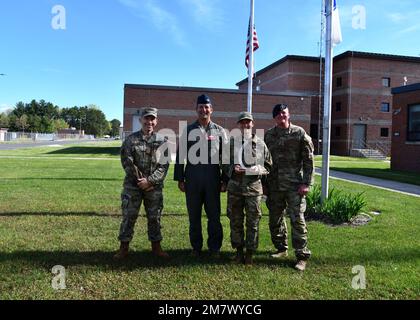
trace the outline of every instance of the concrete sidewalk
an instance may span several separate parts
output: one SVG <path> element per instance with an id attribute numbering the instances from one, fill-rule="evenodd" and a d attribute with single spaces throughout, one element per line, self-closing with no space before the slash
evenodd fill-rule
<path id="1" fill-rule="evenodd" d="M 368 185 L 390 191 L 397 192 L 413 196 L 420 197 L 420 186 L 404 183 L 394 181 L 375 178 L 364 176 L 352 174 L 344 172 L 330 170 L 330 178 L 348 181 L 364 185 Z M 316 174 L 321 175 L 321 169 L 316 168 Z"/>

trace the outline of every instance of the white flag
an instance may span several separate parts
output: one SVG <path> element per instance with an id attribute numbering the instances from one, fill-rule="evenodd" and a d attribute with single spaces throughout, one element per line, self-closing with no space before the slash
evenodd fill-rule
<path id="1" fill-rule="evenodd" d="M 333 0 L 332 22 L 332 36 L 331 40 L 333 45 L 336 45 L 342 42 L 342 38 L 340 22 L 339 14 L 337 5 L 336 4 L 336 0 Z"/>

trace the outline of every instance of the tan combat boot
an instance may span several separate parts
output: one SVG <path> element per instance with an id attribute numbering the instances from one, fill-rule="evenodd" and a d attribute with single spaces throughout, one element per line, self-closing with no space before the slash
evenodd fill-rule
<path id="1" fill-rule="evenodd" d="M 303 260 L 298 260 L 295 266 L 295 269 L 299 271 L 304 271 L 306 269 L 307 261 Z"/>
<path id="2" fill-rule="evenodd" d="M 277 252 L 270 255 L 273 258 L 284 258 L 288 257 L 288 251 L 286 250 L 282 251 L 277 251 Z"/>
<path id="3" fill-rule="evenodd" d="M 121 260 L 125 259 L 128 255 L 129 247 L 129 242 L 122 242 L 121 241 L 119 250 L 113 257 L 114 260 Z"/>
<path id="4" fill-rule="evenodd" d="M 169 255 L 161 249 L 160 241 L 153 241 L 155 242 L 151 242 L 152 248 L 152 252 L 155 256 L 167 259 L 169 258 Z"/>
<path id="5" fill-rule="evenodd" d="M 245 265 L 252 265 L 253 263 L 253 251 L 251 250 L 247 250 L 246 253 L 245 258 L 245 262 L 244 260 Z"/>

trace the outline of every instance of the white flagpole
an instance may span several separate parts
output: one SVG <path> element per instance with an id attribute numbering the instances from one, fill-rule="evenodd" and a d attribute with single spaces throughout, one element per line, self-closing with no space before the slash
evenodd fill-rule
<path id="1" fill-rule="evenodd" d="M 332 57 L 333 53 L 332 42 L 332 18 L 333 0 L 326 0 L 326 44 L 325 61 L 324 104 L 323 127 L 323 146 L 322 169 L 322 190 L 321 199 L 324 200 L 328 197 L 329 181 L 329 164 L 330 150 L 331 112 L 332 90 L 332 71 L 333 61 Z"/>
<path id="2" fill-rule="evenodd" d="M 253 37 L 254 31 L 254 0 L 251 0 L 250 18 L 249 33 L 249 54 L 248 75 L 248 94 L 247 111 L 252 113 L 252 94 L 253 84 L 254 64 L 254 54 L 253 50 L 254 46 L 254 35 Z"/>

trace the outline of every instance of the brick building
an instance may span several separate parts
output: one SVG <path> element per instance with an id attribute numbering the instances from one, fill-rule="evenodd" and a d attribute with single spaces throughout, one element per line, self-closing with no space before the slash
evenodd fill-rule
<path id="1" fill-rule="evenodd" d="M 142 107 L 152 106 L 159 108 L 159 121 L 157 129 L 168 128 L 179 134 L 179 120 L 185 121 L 189 123 L 195 121 L 197 116 L 195 110 L 197 96 L 204 93 L 211 96 L 214 112 L 211 120 L 230 130 L 237 127 L 236 120 L 240 111 L 246 110 L 247 100 L 247 93 L 240 90 L 165 86 L 125 84 L 124 93 L 124 132 L 130 132 L 140 130 L 139 118 Z M 272 107 L 278 103 L 286 103 L 294 110 L 292 121 L 309 131 L 310 125 L 310 115 L 312 96 L 307 93 L 296 95 L 285 92 L 258 92 L 253 97 L 253 114 L 258 128 L 268 129 L 274 125 L 272 117 Z"/>
<path id="2" fill-rule="evenodd" d="M 331 148 L 337 155 L 347 155 L 352 154 L 352 150 L 365 149 L 379 150 L 386 155 L 390 155 L 392 123 L 392 98 L 391 87 L 399 86 L 405 83 L 414 83 L 420 81 L 420 58 L 380 54 L 375 54 L 356 52 L 346 52 L 334 58 L 332 114 L 332 133 Z"/>
<path id="3" fill-rule="evenodd" d="M 368 150 L 379 150 L 389 156 L 391 143 L 392 105 L 391 87 L 420 82 L 420 57 L 415 57 L 348 51 L 334 57 L 331 141 L 331 153 L 338 155 L 349 155 Z M 272 126 L 271 110 L 274 104 L 282 102 L 288 104 L 291 110 L 293 122 L 304 127 L 314 139 L 315 146 L 321 145 L 317 134 L 321 133 L 322 111 L 319 100 L 320 84 L 320 59 L 316 57 L 289 55 L 256 72 L 254 84 L 254 111 L 258 128 L 266 129 Z M 195 98 L 202 93 L 208 93 L 212 98 L 215 110 L 214 121 L 229 129 L 235 127 L 235 116 L 246 108 L 247 78 L 237 83 L 238 90 L 140 85 L 125 85 L 124 108 L 124 131 L 130 132 L 138 129 L 138 118 L 141 107 L 152 106 L 160 108 L 160 128 L 165 127 L 174 129 L 178 127 L 178 120 L 195 120 Z"/>
<path id="4" fill-rule="evenodd" d="M 392 89 L 393 99 L 392 118 L 392 136 L 391 169 L 396 170 L 402 170 L 416 172 L 420 173 L 420 83 L 398 87 Z"/>
<path id="5" fill-rule="evenodd" d="M 391 87 L 420 81 L 420 57 L 415 57 L 348 51 L 335 57 L 333 65 L 333 91 L 331 118 L 331 153 L 338 155 L 348 155 L 355 154 L 363 150 L 378 150 L 387 155 L 390 155 L 392 115 L 391 113 L 392 103 Z M 256 73 L 255 88 L 261 92 L 281 90 L 287 92 L 297 94 L 306 93 L 313 96 L 311 111 L 311 136 L 316 139 L 323 109 L 319 107 L 318 97 L 320 90 L 320 58 L 290 55 L 283 58 Z M 247 87 L 247 78 L 236 84 L 240 90 Z"/>

